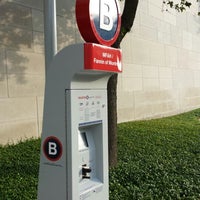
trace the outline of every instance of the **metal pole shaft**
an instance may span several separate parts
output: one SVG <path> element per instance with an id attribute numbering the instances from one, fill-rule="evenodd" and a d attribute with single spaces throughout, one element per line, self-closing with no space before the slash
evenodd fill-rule
<path id="1" fill-rule="evenodd" d="M 57 52 L 57 32 L 56 13 L 56 0 L 44 0 L 44 28 L 45 46 L 45 69 L 47 72 L 48 67 L 54 56 Z"/>

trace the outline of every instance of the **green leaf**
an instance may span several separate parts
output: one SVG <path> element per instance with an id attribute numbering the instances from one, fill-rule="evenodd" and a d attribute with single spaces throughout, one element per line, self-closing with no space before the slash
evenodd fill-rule
<path id="1" fill-rule="evenodd" d="M 185 4 L 185 6 L 189 7 L 189 9 L 192 4 L 191 2 L 186 1 Z"/>
<path id="2" fill-rule="evenodd" d="M 168 3 L 167 4 L 172 8 L 174 4 L 173 1 L 168 1 Z"/>

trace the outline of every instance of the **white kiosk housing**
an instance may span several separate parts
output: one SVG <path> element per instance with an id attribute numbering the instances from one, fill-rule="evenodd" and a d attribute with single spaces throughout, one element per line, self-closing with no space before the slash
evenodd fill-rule
<path id="1" fill-rule="evenodd" d="M 87 44 L 78 44 L 69 46 L 60 51 L 54 58 L 47 72 L 45 94 L 44 115 L 43 124 L 41 152 L 38 193 L 38 200 L 95 200 L 108 200 L 109 196 L 108 185 L 108 162 L 107 107 L 107 82 L 110 76 L 113 72 L 106 71 L 98 69 L 98 66 L 107 63 L 107 67 L 116 67 L 118 72 L 121 64 L 110 60 L 112 55 L 109 51 L 113 49 L 108 47 L 100 53 L 101 55 L 91 52 L 92 56 L 88 56 L 85 47 Z M 102 45 L 89 44 L 89 49 L 98 48 Z M 96 65 L 97 69 L 87 68 L 91 63 L 91 66 Z"/>

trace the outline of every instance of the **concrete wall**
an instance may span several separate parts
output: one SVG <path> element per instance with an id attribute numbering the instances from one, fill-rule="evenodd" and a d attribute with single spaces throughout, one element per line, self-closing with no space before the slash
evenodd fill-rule
<path id="1" fill-rule="evenodd" d="M 44 46 L 43 0 L 1 0 L 0 3 L 0 144 L 12 143 L 21 139 L 40 136 L 42 126 L 43 100 L 45 80 Z M 80 38 L 76 28 L 75 21 L 73 3 L 59 0 L 57 3 L 58 40 L 58 48 L 60 49 L 69 44 L 77 42 Z"/>
<path id="2" fill-rule="evenodd" d="M 43 91 L 44 85 L 44 65 L 43 44 L 43 40 L 39 41 L 39 38 L 43 39 L 43 34 L 40 28 L 36 26 L 34 16 L 36 12 L 41 13 L 41 8 L 42 4 L 38 1 L 16 1 L 11 1 L 1 0 L 0 5 L 0 81 L 0 143 L 4 144 L 9 141 L 12 142 L 23 137 L 37 136 L 41 127 Z M 29 4 L 25 3 L 29 2 Z"/>
<path id="3" fill-rule="evenodd" d="M 161 0 L 140 0 L 136 18 L 132 31 L 126 37 L 122 43 L 123 55 L 123 62 L 124 72 L 119 76 L 118 93 L 118 121 L 120 122 L 165 116 L 187 111 L 196 108 L 200 107 L 200 18 L 197 14 L 199 5 L 194 1 L 191 9 L 184 13 L 177 13 L 173 9 L 168 12 L 163 12 L 164 7 Z"/>
<path id="4" fill-rule="evenodd" d="M 140 0 L 139 7 L 133 29 L 126 37 L 122 44 L 124 73 L 119 75 L 118 94 L 118 122 L 165 116 L 186 111 L 200 106 L 200 18 L 195 15 L 197 7 L 196 5 L 189 12 L 182 14 L 178 14 L 173 11 L 168 12 L 162 12 L 162 0 Z M 8 142 L 15 142 L 21 139 L 40 136 L 41 132 L 42 120 L 44 87 L 45 83 L 43 12 L 43 0 L 1 0 L 0 3 L 0 112 L 0 144 L 5 144 Z M 74 9 L 74 0 L 57 0 L 58 46 L 60 49 L 67 45 L 82 41 L 75 22 Z"/>

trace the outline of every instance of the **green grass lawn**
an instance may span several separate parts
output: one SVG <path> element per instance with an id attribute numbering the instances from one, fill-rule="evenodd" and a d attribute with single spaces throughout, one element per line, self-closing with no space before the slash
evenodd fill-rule
<path id="1" fill-rule="evenodd" d="M 110 170 L 110 200 L 159 199 L 157 200 L 180 199 L 200 199 L 200 109 L 187 113 L 171 117 L 153 120 L 124 123 L 118 125 L 118 156 L 119 162 L 117 167 Z M 40 140 L 30 140 L 16 145 L 11 145 L 4 147 L 0 147 L 0 200 L 25 200 L 36 199 L 37 193 L 37 187 L 39 163 Z"/>

